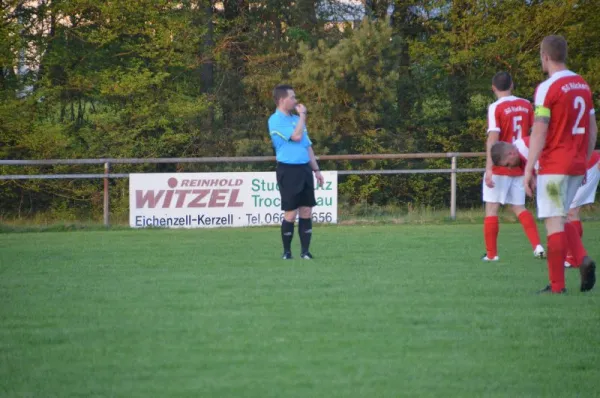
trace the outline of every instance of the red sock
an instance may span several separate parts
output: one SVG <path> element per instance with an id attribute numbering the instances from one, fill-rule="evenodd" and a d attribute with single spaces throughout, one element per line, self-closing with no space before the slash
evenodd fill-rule
<path id="1" fill-rule="evenodd" d="M 525 210 L 518 215 L 519 220 L 522 225 L 525 232 L 534 250 L 540 243 L 540 238 L 538 232 L 537 226 L 534 219 L 532 215 L 529 211 Z"/>
<path id="2" fill-rule="evenodd" d="M 587 256 L 587 253 L 584 247 L 576 226 L 572 225 L 572 223 L 565 223 L 565 232 L 568 243 L 568 247 L 570 251 L 573 256 L 576 266 L 578 266 L 583 262 L 583 257 Z"/>
<path id="3" fill-rule="evenodd" d="M 547 254 L 547 260 L 550 283 L 553 292 L 560 292 L 565 286 L 564 263 L 566 255 L 566 237 L 564 231 L 547 236 L 547 243 L 548 247 Z"/>
<path id="4" fill-rule="evenodd" d="M 492 259 L 497 256 L 497 240 L 499 229 L 498 216 L 488 216 L 484 218 L 484 234 L 486 249 L 486 254 L 489 259 Z"/>
<path id="5" fill-rule="evenodd" d="M 572 267 L 579 267 L 580 264 L 577 264 L 570 250 L 567 251 L 567 256 L 566 261 L 570 263 Z M 583 233 L 583 229 L 582 224 L 580 220 L 576 220 L 571 222 L 577 230 L 578 232 L 580 237 L 582 237 Z"/>
<path id="6" fill-rule="evenodd" d="M 571 224 L 573 224 L 577 230 L 579 234 L 580 237 L 584 236 L 583 235 L 583 229 L 582 224 L 580 220 L 575 220 L 577 221 L 572 221 Z"/>

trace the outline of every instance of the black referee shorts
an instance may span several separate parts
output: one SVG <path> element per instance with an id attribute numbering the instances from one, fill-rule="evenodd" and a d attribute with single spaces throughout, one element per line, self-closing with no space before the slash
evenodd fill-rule
<path id="1" fill-rule="evenodd" d="M 312 207 L 316 206 L 313 172 L 309 164 L 288 164 L 278 162 L 276 169 L 276 176 L 281 198 L 281 210 L 286 211 L 296 210 L 300 207 Z"/>

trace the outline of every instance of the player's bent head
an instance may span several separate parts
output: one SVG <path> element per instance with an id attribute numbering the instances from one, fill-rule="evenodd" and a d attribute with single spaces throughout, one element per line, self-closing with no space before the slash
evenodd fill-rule
<path id="1" fill-rule="evenodd" d="M 565 63 L 567 59 L 567 43 L 564 37 L 559 35 L 550 35 L 545 37 L 542 41 L 540 50 L 542 56 L 547 56 L 549 60 L 559 63 Z"/>
<path id="2" fill-rule="evenodd" d="M 519 157 L 512 156 L 515 151 L 513 145 L 507 142 L 501 141 L 497 141 L 491 148 L 490 150 L 492 162 L 495 166 L 502 166 L 511 167 L 516 165 L 516 161 Z"/>
<path id="3" fill-rule="evenodd" d="M 282 84 L 283 85 L 278 85 L 274 88 L 273 93 L 273 98 L 276 105 L 278 107 L 281 101 L 281 100 L 285 99 L 288 97 L 290 89 L 291 91 L 294 88 L 290 85 Z"/>
<path id="4" fill-rule="evenodd" d="M 495 74 L 492 80 L 492 85 L 499 91 L 507 91 L 512 89 L 512 85 L 513 83 L 511 75 L 508 72 L 502 71 Z"/>

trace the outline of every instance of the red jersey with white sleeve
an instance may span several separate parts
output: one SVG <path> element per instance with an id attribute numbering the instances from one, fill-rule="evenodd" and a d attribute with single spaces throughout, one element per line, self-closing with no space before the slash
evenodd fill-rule
<path id="1" fill-rule="evenodd" d="M 535 97 L 535 116 L 550 117 L 546 142 L 539 159 L 539 174 L 578 175 L 585 175 L 587 164 L 586 160 L 589 143 L 589 127 L 590 115 L 595 114 L 590 87 L 582 77 L 571 71 L 566 70 L 555 73 L 537 87 Z"/>
<path id="2" fill-rule="evenodd" d="M 509 96 L 500 98 L 488 107 L 488 133 L 493 132 L 499 133 L 499 140 L 504 142 L 513 143 L 518 139 L 528 136 L 529 132 L 534 120 L 534 112 L 531 103 L 525 99 L 514 96 Z M 523 171 L 518 168 L 510 168 L 499 166 L 493 166 L 492 174 L 510 176 L 519 176 L 523 175 Z"/>

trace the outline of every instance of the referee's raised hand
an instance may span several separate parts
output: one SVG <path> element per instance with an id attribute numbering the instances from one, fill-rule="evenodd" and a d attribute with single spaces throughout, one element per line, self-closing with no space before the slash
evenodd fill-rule
<path id="1" fill-rule="evenodd" d="M 302 104 L 297 104 L 295 107 L 296 112 L 301 116 L 306 116 L 307 110 L 306 106 Z"/>

